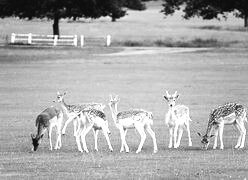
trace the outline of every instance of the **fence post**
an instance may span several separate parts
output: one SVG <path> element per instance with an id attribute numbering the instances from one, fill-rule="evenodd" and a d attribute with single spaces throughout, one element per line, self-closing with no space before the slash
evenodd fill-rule
<path id="1" fill-rule="evenodd" d="M 107 35 L 106 47 L 107 46 L 108 48 L 111 44 L 111 35 Z"/>
<path id="2" fill-rule="evenodd" d="M 74 35 L 73 45 L 76 47 L 77 47 L 77 35 Z"/>
<path id="3" fill-rule="evenodd" d="M 84 45 L 84 36 L 82 34 L 80 40 L 81 47 L 85 46 Z"/>
<path id="4" fill-rule="evenodd" d="M 15 41 L 16 34 L 14 33 L 12 33 L 11 36 L 11 43 L 14 43 Z"/>
<path id="5" fill-rule="evenodd" d="M 58 36 L 59 35 L 54 35 L 54 44 L 52 45 L 57 46 Z"/>
<path id="6" fill-rule="evenodd" d="M 32 33 L 29 33 L 28 36 L 28 44 L 31 44 L 32 42 Z"/>

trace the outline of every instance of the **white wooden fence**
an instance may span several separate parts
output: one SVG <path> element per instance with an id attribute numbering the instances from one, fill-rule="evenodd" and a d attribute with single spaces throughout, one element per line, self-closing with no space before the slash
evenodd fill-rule
<path id="1" fill-rule="evenodd" d="M 91 37 L 86 37 L 83 35 L 80 36 L 80 41 L 81 47 L 88 46 L 105 46 L 109 47 L 111 44 L 111 37 L 112 36 L 108 35 L 105 37 L 101 36 L 95 37 L 97 36 Z"/>
<path id="2" fill-rule="evenodd" d="M 55 35 L 41 35 L 29 33 L 30 34 L 20 34 L 12 33 L 11 36 L 11 43 L 14 44 L 18 43 L 29 44 L 49 45 L 57 46 L 60 45 L 68 45 L 77 47 L 78 45 L 78 39 L 77 35 L 59 35 L 61 36 Z M 111 37 L 112 36 L 108 35 L 105 37 L 86 37 L 82 35 L 80 37 L 80 45 L 81 47 L 88 46 L 105 46 L 109 47 L 111 44 Z"/>

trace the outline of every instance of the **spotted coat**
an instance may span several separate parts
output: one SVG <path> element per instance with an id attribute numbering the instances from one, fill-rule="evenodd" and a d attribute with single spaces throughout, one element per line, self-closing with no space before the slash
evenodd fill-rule
<path id="1" fill-rule="evenodd" d="M 236 118 L 237 117 L 240 117 L 244 115 L 245 111 L 245 110 L 244 106 L 236 103 L 226 103 L 226 104 L 215 109 L 211 111 L 209 118 L 207 132 L 206 134 L 207 136 L 210 131 L 212 126 L 214 125 L 218 125 L 220 122 L 218 120 L 223 117 L 225 117 L 233 113 L 235 113 Z"/>
<path id="2" fill-rule="evenodd" d="M 149 112 L 146 111 L 141 109 L 131 109 L 133 110 L 119 112 L 117 115 L 117 123 L 118 123 L 120 119 L 131 118 L 132 118 L 137 121 L 139 121 L 143 119 L 144 117 L 149 116 Z"/>
<path id="3" fill-rule="evenodd" d="M 90 119 L 95 119 L 93 118 L 99 117 L 103 119 L 105 121 L 106 121 L 106 117 L 105 113 L 102 112 L 102 111 L 94 109 L 89 109 L 91 110 L 83 110 L 83 113 L 87 113 L 87 114 Z"/>

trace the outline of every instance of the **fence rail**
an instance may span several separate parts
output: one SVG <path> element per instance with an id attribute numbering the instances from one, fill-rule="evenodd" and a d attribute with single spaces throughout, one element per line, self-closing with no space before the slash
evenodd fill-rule
<path id="1" fill-rule="evenodd" d="M 60 45 L 68 45 L 77 47 L 78 45 L 78 39 L 77 35 L 59 35 L 61 36 L 55 35 L 43 35 L 28 33 L 30 34 L 20 34 L 12 33 L 11 36 L 11 44 L 21 43 L 26 44 L 35 44 L 44 45 L 42 44 L 49 45 L 57 46 Z M 86 37 L 82 35 L 80 37 L 80 45 L 81 47 L 88 46 L 105 46 L 109 47 L 111 44 L 111 37 L 112 36 L 108 35 L 105 37 L 101 36 L 97 37 Z"/>

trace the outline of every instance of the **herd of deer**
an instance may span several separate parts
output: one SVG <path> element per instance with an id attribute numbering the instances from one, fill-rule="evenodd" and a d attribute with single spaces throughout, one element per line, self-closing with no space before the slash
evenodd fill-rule
<path id="1" fill-rule="evenodd" d="M 55 149 L 60 149 L 62 144 L 61 141 L 61 135 L 65 133 L 67 125 L 72 121 L 74 126 L 74 134 L 79 152 L 88 151 L 85 138 L 88 132 L 92 129 L 94 133 L 95 143 L 95 150 L 98 151 L 97 139 L 99 130 L 102 130 L 107 142 L 110 151 L 114 151 L 110 141 L 109 136 L 110 132 L 104 111 L 105 105 L 98 103 L 90 103 L 78 105 L 69 105 L 65 103 L 64 97 L 66 93 L 62 94 L 58 92 L 56 101 L 59 103 L 62 109 L 54 107 L 49 107 L 37 116 L 36 120 L 37 134 L 35 135 L 31 135 L 32 138 L 33 150 L 36 151 L 45 132 L 48 131 L 48 135 L 50 144 L 50 150 L 53 150 L 51 137 L 52 133 L 52 129 L 56 126 L 57 132 L 57 139 Z M 207 129 L 205 135 L 197 134 L 202 138 L 201 142 L 204 149 L 208 149 L 209 142 L 211 137 L 215 137 L 213 148 L 216 150 L 218 134 L 220 139 L 220 149 L 224 149 L 223 140 L 223 133 L 224 125 L 234 125 L 239 130 L 240 134 L 235 148 L 244 148 L 246 132 L 244 123 L 247 119 L 246 114 L 246 110 L 244 106 L 236 103 L 228 103 L 213 110 L 210 114 Z M 152 138 L 153 142 L 153 151 L 155 154 L 158 150 L 155 134 L 151 127 L 153 124 L 153 116 L 151 112 L 140 109 L 134 109 L 126 111 L 118 112 L 117 105 L 120 100 L 119 96 L 114 97 L 110 94 L 109 106 L 115 125 L 119 129 L 121 138 L 121 147 L 120 152 L 129 152 L 129 148 L 126 141 L 127 130 L 135 128 L 140 135 L 141 139 L 136 153 L 140 152 L 146 139 L 146 135 L 145 131 L 147 131 Z M 188 145 L 192 146 L 189 123 L 190 123 L 189 107 L 182 105 L 176 105 L 176 101 L 179 96 L 176 91 L 173 95 L 170 95 L 167 90 L 164 98 L 168 103 L 169 107 L 165 117 L 165 123 L 168 127 L 170 136 L 168 148 L 179 148 L 184 127 L 187 131 L 188 135 Z M 68 117 L 62 129 L 64 114 Z M 81 141 L 83 145 L 83 150 L 81 146 Z"/>

